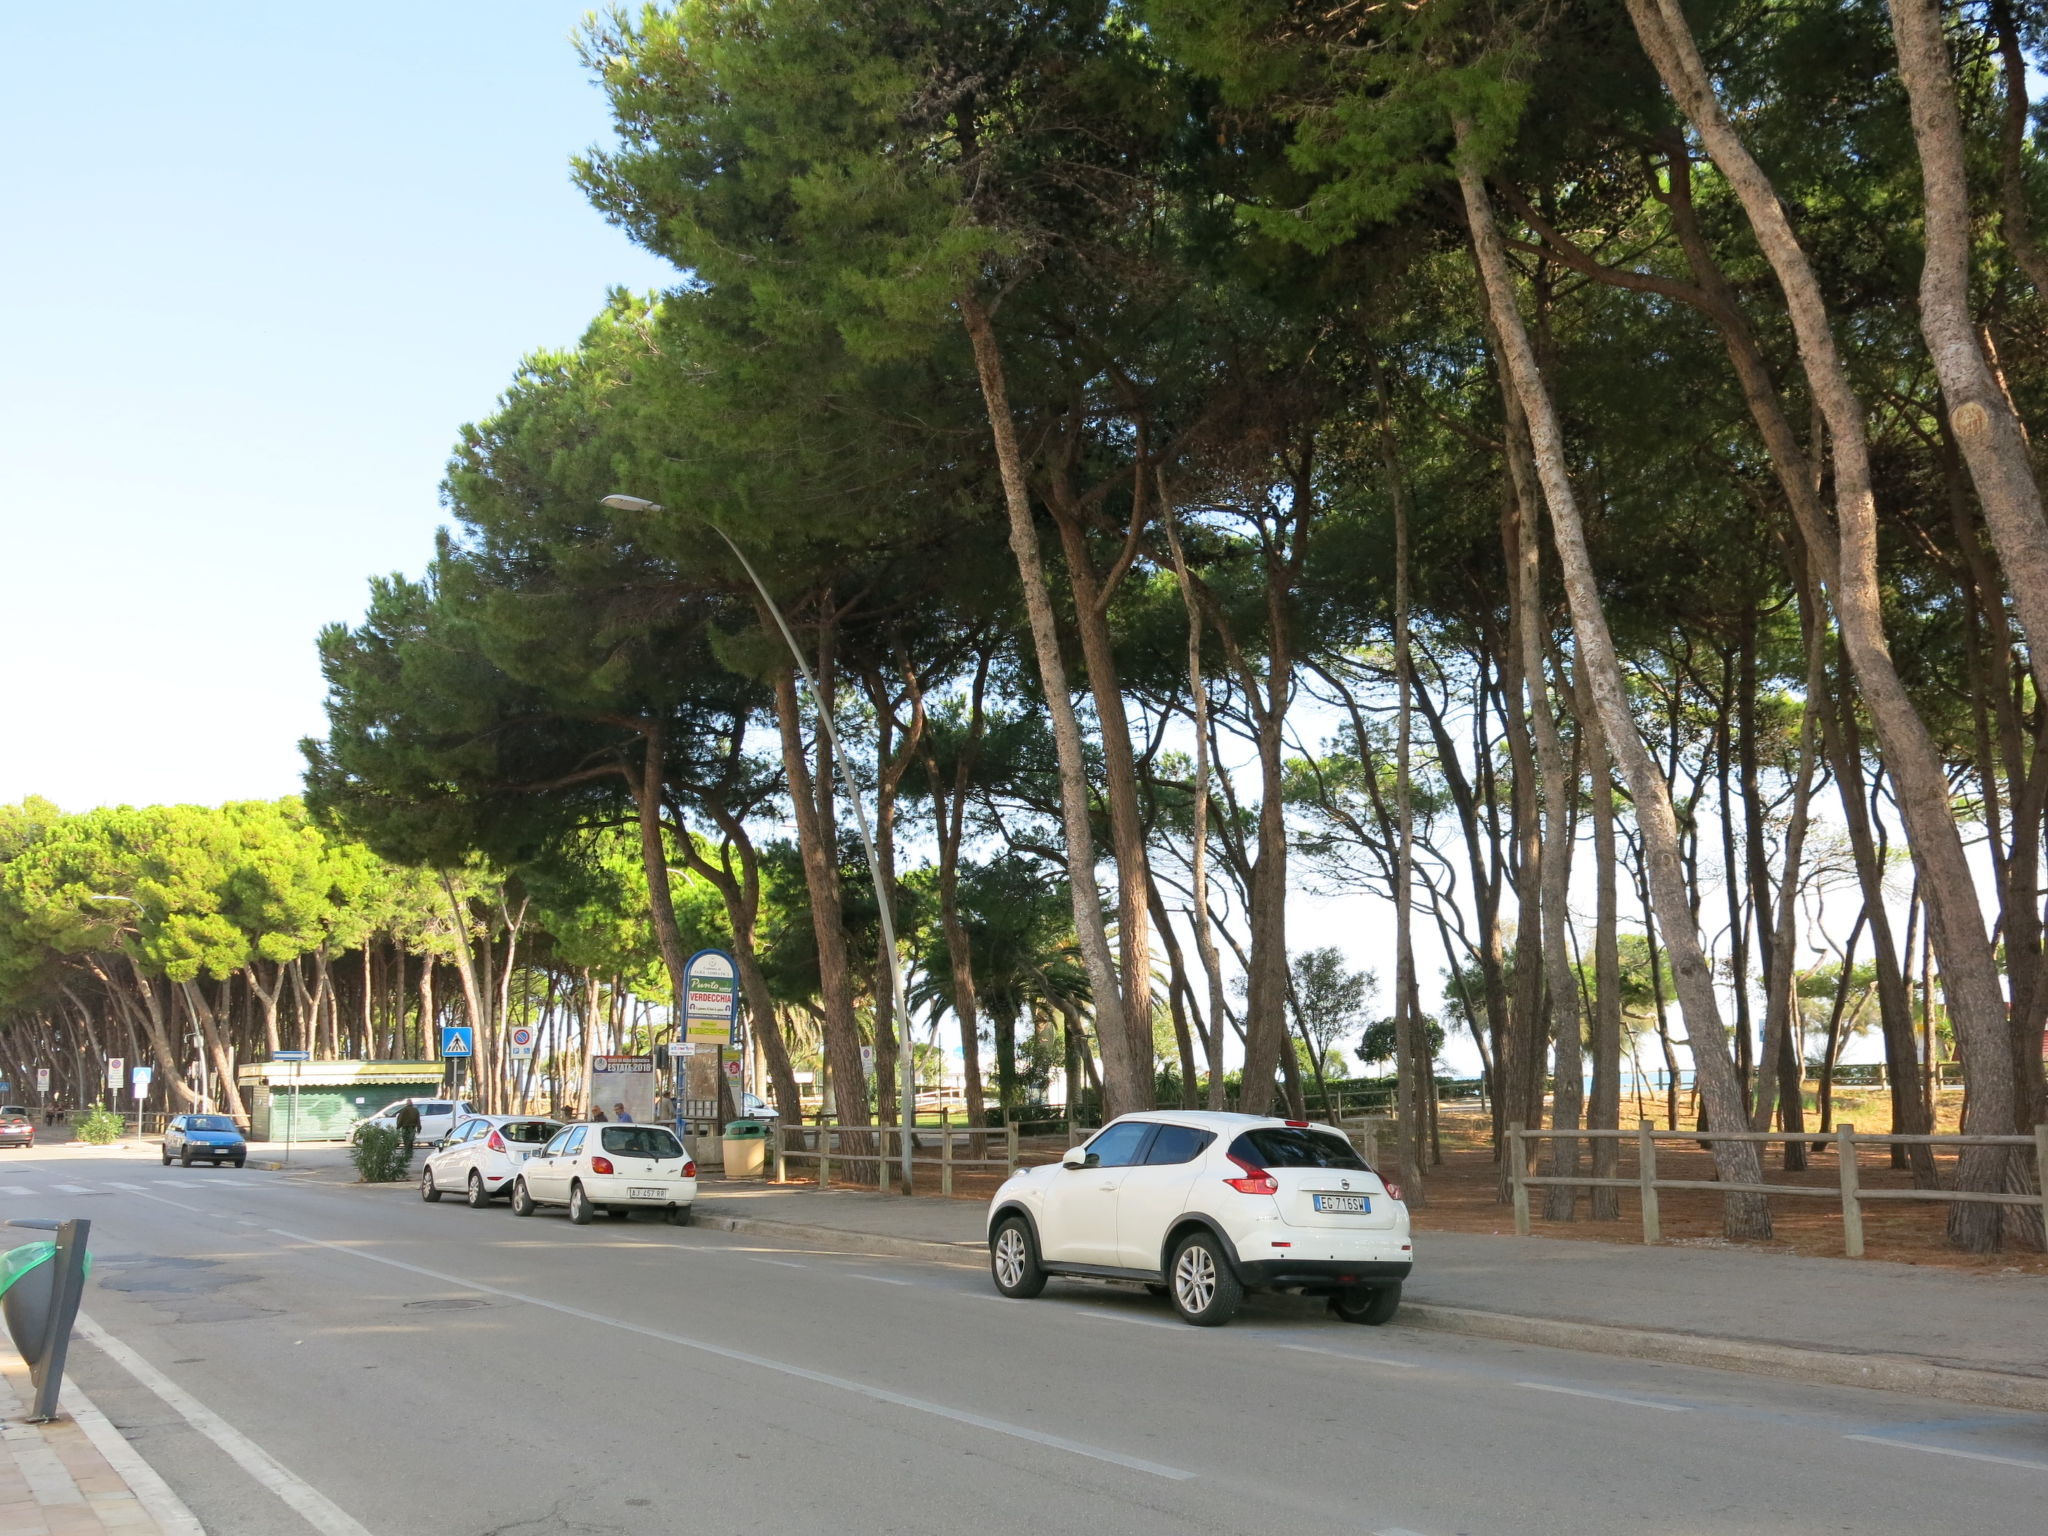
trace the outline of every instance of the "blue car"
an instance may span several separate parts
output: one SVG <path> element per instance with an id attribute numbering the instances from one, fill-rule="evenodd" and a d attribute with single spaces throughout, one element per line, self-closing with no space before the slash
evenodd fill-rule
<path id="1" fill-rule="evenodd" d="M 217 1166 L 228 1161 L 241 1168 L 248 1158 L 246 1141 L 231 1118 L 222 1115 L 189 1114 L 172 1117 L 166 1127 L 162 1148 L 162 1162 L 168 1166 L 175 1157 L 189 1168 L 195 1161 L 210 1160 Z"/>

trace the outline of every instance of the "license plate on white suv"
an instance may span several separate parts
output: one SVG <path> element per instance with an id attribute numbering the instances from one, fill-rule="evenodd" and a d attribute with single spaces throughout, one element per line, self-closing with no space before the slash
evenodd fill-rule
<path id="1" fill-rule="evenodd" d="M 639 1199 L 653 1199 L 657 1200 L 666 1198 L 667 1191 L 662 1187 L 629 1186 L 629 1197 Z"/>
<path id="2" fill-rule="evenodd" d="M 1370 1213 L 1370 1197 L 1360 1194 L 1315 1194 L 1313 1198 L 1313 1208 L 1318 1212 L 1353 1214 Z"/>

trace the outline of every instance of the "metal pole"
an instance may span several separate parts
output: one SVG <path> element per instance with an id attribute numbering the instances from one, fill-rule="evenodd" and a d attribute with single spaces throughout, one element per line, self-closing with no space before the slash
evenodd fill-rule
<path id="1" fill-rule="evenodd" d="M 806 659 L 783 614 L 746 555 L 724 530 L 713 523 L 712 527 L 730 547 L 767 605 L 788 647 L 819 722 L 831 746 L 841 782 L 854 811 L 876 895 L 884 949 L 888 957 L 898 1032 L 904 1046 L 902 1053 L 901 1122 L 907 1127 L 915 1118 L 915 1074 L 906 986 L 896 941 L 891 902 L 884 888 L 878 855 L 862 797 L 852 782 L 830 712 L 819 694 Z M 905 1193 L 914 1191 L 910 1137 L 901 1137 L 901 1178 Z"/>
<path id="2" fill-rule="evenodd" d="M 57 1419 L 57 1406 L 72 1325 L 82 1297 L 83 1266 L 90 1226 L 89 1219 L 71 1219 L 58 1226 L 52 1265 L 51 1307 L 42 1355 L 34 1370 L 36 1389 L 30 1422 L 47 1423 Z"/>

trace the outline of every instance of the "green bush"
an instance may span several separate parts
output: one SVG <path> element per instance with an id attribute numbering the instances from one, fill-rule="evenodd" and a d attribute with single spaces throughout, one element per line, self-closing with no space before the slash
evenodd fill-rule
<path id="1" fill-rule="evenodd" d="M 351 1158 L 362 1182 L 370 1183 L 399 1181 L 407 1178 L 409 1160 L 396 1130 L 366 1123 L 357 1128 L 351 1149 Z"/>
<path id="2" fill-rule="evenodd" d="M 124 1117 L 100 1103 L 77 1118 L 73 1124 L 73 1133 L 76 1140 L 95 1145 L 108 1145 L 119 1139 L 125 1128 Z"/>

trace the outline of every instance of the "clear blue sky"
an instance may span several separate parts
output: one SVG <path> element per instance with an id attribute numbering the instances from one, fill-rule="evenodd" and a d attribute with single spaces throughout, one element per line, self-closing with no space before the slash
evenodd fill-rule
<path id="1" fill-rule="evenodd" d="M 323 730 L 314 638 L 322 623 L 359 616 L 370 574 L 423 567 L 440 521 L 437 482 L 459 425 L 487 413 L 523 352 L 574 341 L 612 283 L 645 290 L 673 276 L 590 210 L 569 181 L 569 156 L 608 134 L 604 105 L 568 41 L 585 7 L 562 0 L 460 0 L 342 5 L 113 3 L 0 7 L 0 412 L 0 803 L 38 792 L 73 810 L 104 803 L 267 797 L 296 792 L 299 737 Z"/>

